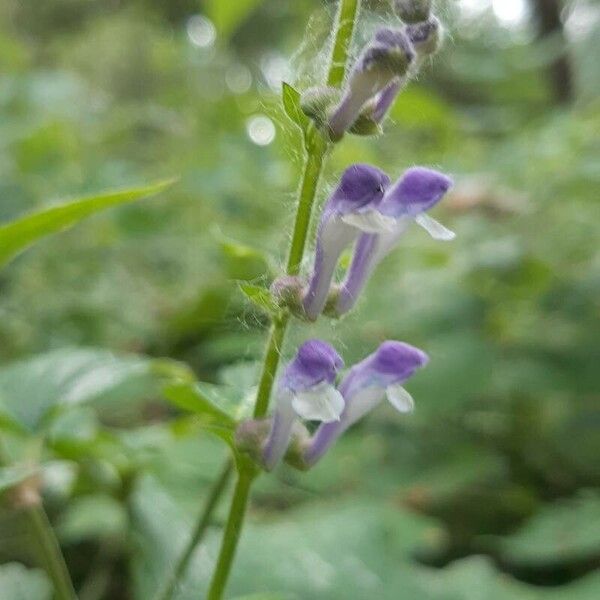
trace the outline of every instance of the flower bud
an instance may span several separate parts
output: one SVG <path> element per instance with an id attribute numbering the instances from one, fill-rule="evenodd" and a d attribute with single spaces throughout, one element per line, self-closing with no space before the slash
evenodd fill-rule
<path id="1" fill-rule="evenodd" d="M 303 299 L 304 293 L 304 284 L 301 278 L 297 276 L 284 275 L 275 279 L 270 287 L 270 291 L 273 297 L 279 306 L 287 308 L 295 315 L 299 317 L 304 317 Z"/>
<path id="2" fill-rule="evenodd" d="M 261 463 L 263 448 L 271 427 L 271 419 L 262 419 L 258 420 L 249 420 L 240 423 L 235 432 L 234 444 L 239 451 L 247 454 L 256 462 Z"/>
<path id="3" fill-rule="evenodd" d="M 330 110 L 338 101 L 340 96 L 340 90 L 336 88 L 324 86 L 320 86 L 307 89 L 301 96 L 300 106 L 305 115 L 312 119 L 319 128 L 323 127 L 326 124 Z"/>
<path id="4" fill-rule="evenodd" d="M 443 29 L 438 19 L 434 15 L 426 21 L 413 24 L 407 25 L 405 31 L 420 59 L 435 54 L 438 50 L 441 44 Z"/>
<path id="5" fill-rule="evenodd" d="M 358 118 L 368 102 L 375 98 L 389 86 L 391 82 L 406 75 L 415 57 L 415 51 L 405 32 L 401 29 L 383 28 L 377 31 L 373 39 L 364 49 L 351 72 L 342 99 L 333 112 L 328 122 L 329 136 L 332 141 L 338 141 L 351 127 Z"/>
<path id="6" fill-rule="evenodd" d="M 430 17 L 432 1 L 430 0 L 395 0 L 394 6 L 397 14 L 405 23 L 418 23 L 426 20 Z"/>

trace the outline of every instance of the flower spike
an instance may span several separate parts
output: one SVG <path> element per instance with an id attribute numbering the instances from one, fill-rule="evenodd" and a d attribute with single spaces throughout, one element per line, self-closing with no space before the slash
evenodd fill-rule
<path id="1" fill-rule="evenodd" d="M 332 422 L 339 419 L 344 407 L 344 400 L 334 386 L 336 374 L 343 366 L 343 361 L 332 346 L 323 341 L 314 339 L 306 342 L 300 346 L 295 357 L 287 366 L 279 382 L 277 393 L 276 407 L 270 432 L 265 444 L 262 457 L 265 468 L 270 471 L 283 457 L 290 442 L 297 416 L 309 420 L 318 420 L 324 422 Z"/>
<path id="2" fill-rule="evenodd" d="M 408 227 L 413 221 L 425 229 L 434 239 L 446 241 L 453 240 L 456 235 L 425 213 L 440 201 L 452 185 L 451 179 L 440 172 L 422 167 L 414 167 L 405 172 L 396 184 L 387 191 L 377 209 L 383 218 L 382 222 L 386 225 L 377 232 L 365 233 L 359 238 L 346 278 L 339 291 L 334 312 L 338 317 L 350 310 L 354 305 L 372 273 L 381 260 L 390 253 L 400 240 Z M 389 227 L 389 219 L 393 219 L 393 226 Z"/>
<path id="3" fill-rule="evenodd" d="M 377 31 L 372 41 L 364 49 L 350 74 L 343 98 L 333 113 L 328 124 L 330 137 L 334 141 L 339 140 L 358 118 L 365 104 L 376 97 L 388 87 L 393 81 L 406 75 L 415 57 L 415 52 L 409 39 L 403 29 L 382 28 Z"/>
<path id="4" fill-rule="evenodd" d="M 429 359 L 423 351 L 406 343 L 395 341 L 385 341 L 377 351 L 359 363 L 352 367 L 341 383 L 339 389 L 345 399 L 345 406 L 339 421 L 321 424 L 310 441 L 303 455 L 303 461 L 306 467 L 313 466 L 346 430 L 378 405 L 385 397 L 401 414 L 413 411 L 414 405 L 412 397 L 401 385 L 418 370 L 425 366 Z"/>
<path id="5" fill-rule="evenodd" d="M 386 221 L 389 227 L 393 225 L 394 219 L 382 215 L 374 209 L 381 200 L 390 182 L 389 177 L 379 169 L 368 165 L 357 164 L 346 169 L 339 184 L 327 202 L 323 210 L 318 230 L 314 268 L 308 288 L 303 301 L 304 310 L 308 319 L 315 320 L 322 311 L 326 303 L 336 266 L 344 249 L 356 241 L 362 231 L 379 230 Z"/>

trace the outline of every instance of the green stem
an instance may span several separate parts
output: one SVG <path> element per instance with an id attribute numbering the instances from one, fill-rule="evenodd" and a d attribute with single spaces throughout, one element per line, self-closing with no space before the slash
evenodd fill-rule
<path id="1" fill-rule="evenodd" d="M 333 46 L 327 84 L 333 87 L 340 87 L 344 80 L 347 64 L 348 52 L 351 44 L 355 26 L 360 8 L 361 0 L 342 0 L 339 5 L 336 19 L 337 21 L 337 28 Z"/>
<path id="2" fill-rule="evenodd" d="M 203 537 L 206 530 L 211 520 L 212 514 L 217 505 L 220 498 L 227 486 L 231 477 L 233 469 L 232 462 L 228 460 L 219 477 L 213 486 L 205 504 L 195 528 L 190 539 L 178 561 L 173 571 L 155 596 L 155 600 L 169 600 L 174 594 L 180 580 L 184 575 L 195 550 Z"/>
<path id="3" fill-rule="evenodd" d="M 291 276 L 299 273 L 305 249 L 316 193 L 329 145 L 312 126 L 306 140 L 307 155 L 300 187 L 298 204 L 286 272 Z M 252 483 L 256 475 L 253 468 L 238 464 L 238 477 L 218 559 L 208 593 L 208 600 L 221 600 L 228 580 L 242 528 Z M 336 21 L 336 27 L 328 77 L 328 85 L 339 87 L 344 80 L 348 53 L 360 7 L 361 0 L 340 0 Z M 285 315 L 273 323 L 270 333 L 258 389 L 254 413 L 255 418 L 264 417 L 267 411 L 290 316 Z"/>
<path id="4" fill-rule="evenodd" d="M 242 528 L 252 482 L 255 476 L 252 471 L 241 467 L 235 488 L 224 534 L 223 541 L 207 597 L 207 600 L 221 600 L 232 565 Z"/>
<path id="5" fill-rule="evenodd" d="M 21 509 L 26 518 L 31 532 L 37 544 L 40 557 L 47 573 L 53 583 L 57 600 L 73 600 L 77 597 L 59 544 L 47 515 L 41 503 L 41 499 L 36 499 L 38 492 L 35 488 L 30 492 L 15 490 L 18 498 L 22 497 L 23 503 L 17 501 L 15 506 Z M 0 466 L 9 466 L 11 462 L 10 457 L 4 446 L 2 439 L 0 437 Z M 26 485 L 27 481 L 18 485 Z"/>
<path id="6" fill-rule="evenodd" d="M 289 315 L 285 315 L 274 322 L 271 327 L 257 393 L 254 411 L 254 418 L 260 418 L 264 417 L 268 409 L 270 396 L 279 362 L 281 350 L 285 336 L 289 319 Z"/>
<path id="7" fill-rule="evenodd" d="M 33 505 L 23 508 L 31 531 L 36 540 L 41 558 L 44 562 L 45 568 L 53 583 L 57 600 L 75 600 L 76 596 L 59 544 L 46 513 L 41 505 Z"/>

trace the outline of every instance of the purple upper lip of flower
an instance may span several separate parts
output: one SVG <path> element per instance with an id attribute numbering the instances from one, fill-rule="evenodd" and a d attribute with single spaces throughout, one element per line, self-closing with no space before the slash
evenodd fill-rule
<path id="1" fill-rule="evenodd" d="M 377 168 L 366 164 L 356 164 L 349 167 L 344 171 L 339 184 L 329 202 L 329 208 L 340 213 L 353 212 L 382 198 L 390 183 L 390 179 L 384 172 Z"/>
<path id="2" fill-rule="evenodd" d="M 395 185 L 388 190 L 378 209 L 383 215 L 397 217 L 404 215 L 414 216 L 430 209 L 442 199 L 452 185 L 452 179 L 440 172 L 422 167 L 413 167 L 405 172 Z"/>
<path id="3" fill-rule="evenodd" d="M 429 359 L 426 353 L 419 349 L 404 342 L 392 341 L 385 341 L 378 349 L 372 358 L 371 368 L 376 372 L 387 378 L 391 378 L 391 383 L 403 381 L 410 377 L 416 370 L 423 367 L 428 363 Z"/>
<path id="4" fill-rule="evenodd" d="M 314 339 L 303 343 L 300 347 L 295 357 L 288 365 L 282 379 L 282 385 L 293 391 L 305 390 L 322 382 L 333 383 L 337 373 L 344 365 L 343 360 L 331 345 L 320 340 Z"/>
<path id="5" fill-rule="evenodd" d="M 392 341 L 385 341 L 375 352 L 353 367 L 340 385 L 340 390 L 348 402 L 359 390 L 372 385 L 384 388 L 388 386 L 404 382 L 408 379 L 419 369 L 425 366 L 429 360 L 427 354 L 421 350 L 404 342 Z"/>

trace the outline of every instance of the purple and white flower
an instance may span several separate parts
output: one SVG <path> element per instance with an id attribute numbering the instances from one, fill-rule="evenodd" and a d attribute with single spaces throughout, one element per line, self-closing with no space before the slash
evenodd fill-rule
<path id="1" fill-rule="evenodd" d="M 314 268 L 303 302 L 304 310 L 309 319 L 316 319 L 325 306 L 336 267 L 342 252 L 359 238 L 361 232 L 378 231 L 386 225 L 393 227 L 394 219 L 381 214 L 376 209 L 390 183 L 389 177 L 379 169 L 368 165 L 357 164 L 348 168 L 343 174 L 339 184 L 325 205 L 318 228 Z"/>
<path id="2" fill-rule="evenodd" d="M 401 81 L 408 73 L 415 56 L 415 52 L 409 39 L 403 29 L 381 28 L 376 33 L 373 39 L 363 50 L 350 74 L 342 99 L 331 115 L 328 125 L 329 133 L 332 140 L 339 140 L 358 118 L 366 104 L 373 100 L 376 106 L 385 90 L 384 104 L 390 105 L 401 86 Z"/>
<path id="3" fill-rule="evenodd" d="M 270 432 L 265 444 L 262 457 L 265 468 L 270 471 L 284 456 L 290 441 L 297 418 L 322 421 L 326 423 L 338 421 L 344 408 L 344 401 L 341 394 L 335 387 L 335 379 L 338 372 L 343 366 L 343 360 L 332 346 L 323 341 L 314 339 L 302 344 L 293 360 L 289 363 L 279 381 L 276 396 L 276 405 Z"/>
<path id="4" fill-rule="evenodd" d="M 454 239 L 455 234 L 428 215 L 427 211 L 440 201 L 452 185 L 451 179 L 440 172 L 422 167 L 415 167 L 406 171 L 396 184 L 390 187 L 377 207 L 381 220 L 372 219 L 372 223 L 381 223 L 379 230 L 363 234 L 357 243 L 353 258 L 345 279 L 339 290 L 334 311 L 339 316 L 351 309 L 355 304 L 361 292 L 375 268 L 396 246 L 411 223 L 415 222 L 429 233 L 434 239 L 446 241 Z"/>
<path id="5" fill-rule="evenodd" d="M 417 371 L 428 363 L 428 357 L 423 351 L 406 343 L 395 341 L 385 341 L 377 351 L 359 363 L 352 367 L 339 386 L 339 390 L 344 398 L 345 405 L 339 421 L 321 424 L 307 446 L 303 456 L 303 462 L 306 467 L 313 466 L 346 430 L 372 410 L 385 398 L 401 413 L 411 412 L 414 408 L 414 402 L 411 396 L 401 385 Z"/>

